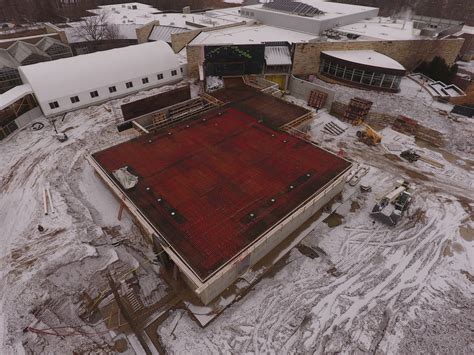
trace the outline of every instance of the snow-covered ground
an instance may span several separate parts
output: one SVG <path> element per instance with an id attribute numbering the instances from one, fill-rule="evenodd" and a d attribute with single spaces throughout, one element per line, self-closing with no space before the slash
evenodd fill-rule
<path id="1" fill-rule="evenodd" d="M 421 124 L 427 127 L 438 131 L 444 134 L 449 138 L 448 143 L 450 148 L 455 149 L 462 155 L 473 151 L 474 147 L 472 120 L 459 116 L 460 123 L 454 125 L 448 118 L 445 113 L 452 111 L 452 105 L 446 103 L 435 101 L 430 94 L 417 83 L 406 77 L 401 80 L 401 89 L 399 93 L 395 94 L 365 90 L 338 85 L 330 84 L 315 78 L 314 81 L 318 84 L 328 87 L 336 91 L 336 100 L 340 102 L 348 104 L 351 98 L 356 97 L 360 97 L 372 101 L 373 105 L 371 111 L 381 113 L 389 114 L 393 116 L 404 115 L 416 120 Z"/>
<path id="2" fill-rule="evenodd" d="M 347 102 L 355 95 L 374 100 L 374 111 L 404 114 L 446 134 L 452 141 L 444 151 L 433 151 L 417 145 L 413 139 L 386 128 L 382 131 L 383 145 L 368 147 L 355 138 L 358 127 L 349 126 L 339 137 L 322 132 L 323 122 L 339 121 L 324 111 L 302 128 L 314 142 L 336 152 L 342 150 L 352 159 L 371 168 L 360 184 L 372 186 L 372 193 L 363 193 L 357 188 L 347 188 L 343 195 L 344 203 L 335 211 L 342 217 L 341 224 L 332 227 L 318 219 L 301 244 L 316 250 L 318 257 L 308 257 L 296 248 L 241 299 L 234 303 L 205 328 L 201 328 L 189 314 L 181 308 L 173 309 L 156 331 L 166 352 L 180 354 L 239 353 L 430 353 L 469 354 L 474 352 L 472 325 L 474 321 L 474 305 L 472 299 L 473 265 L 474 155 L 472 149 L 473 131 L 467 119 L 456 122 L 436 113 L 438 108 L 450 109 L 435 102 L 413 82 L 403 80 L 401 95 L 380 94 L 336 86 L 338 101 Z M 57 142 L 50 124 L 40 131 L 25 129 L 0 143 L 0 215 L 2 248 L 0 252 L 0 354 L 33 353 L 114 352 L 117 335 L 100 324 L 92 327 L 78 318 L 79 293 L 97 284 L 99 271 L 119 262 L 132 268 L 140 265 L 140 283 L 146 294 L 156 293 L 155 287 L 166 288 L 157 267 L 144 267 L 153 254 L 126 212 L 121 221 L 117 221 L 118 203 L 95 174 L 84 158 L 85 154 L 133 137 L 133 132 L 117 133 L 115 126 L 118 120 L 114 109 L 125 99 L 67 114 L 63 122 L 57 122 L 58 131 L 65 131 L 70 139 L 64 143 Z M 376 200 L 389 190 L 398 178 L 406 178 L 416 186 L 414 202 L 400 224 L 392 228 L 373 221 L 368 215 Z M 445 165 L 443 170 L 419 161 L 411 164 L 396 157 L 402 149 L 414 148 Z M 26 326 L 42 329 L 73 325 L 83 327 L 83 334 L 62 337 L 24 332 Z M 56 213 L 44 216 L 42 191 L 45 186 L 50 186 Z M 42 307 L 51 303 L 59 304 L 47 318 Z M 46 228 L 42 233 L 38 229 L 38 224 Z M 136 95 L 151 95 L 159 90 Z M 126 353 L 134 353 L 130 346 Z"/>

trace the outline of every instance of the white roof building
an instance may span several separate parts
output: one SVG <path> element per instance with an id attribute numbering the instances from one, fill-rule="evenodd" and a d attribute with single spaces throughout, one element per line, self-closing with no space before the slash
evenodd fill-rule
<path id="1" fill-rule="evenodd" d="M 128 95 L 135 92 L 180 81 L 182 77 L 178 57 L 173 51 L 168 44 L 162 41 L 157 41 L 105 51 L 26 66 L 19 67 L 20 75 L 24 83 L 30 85 L 44 114 L 48 117 L 109 100 L 116 97 Z"/>
<path id="2" fill-rule="evenodd" d="M 349 24 L 377 16 L 379 11 L 378 8 L 338 3 L 320 0 L 300 0 L 296 2 L 288 1 L 271 2 L 262 4 L 246 6 L 242 6 L 241 11 L 241 15 L 249 19 L 255 20 L 265 25 L 273 26 L 318 35 L 324 31 L 335 27 Z M 313 13 L 301 13 L 302 4 L 306 4 L 306 11 L 313 10 Z"/>
<path id="3" fill-rule="evenodd" d="M 420 30 L 414 28 L 413 21 L 395 20 L 389 18 L 378 17 L 357 22 L 336 28 L 339 31 L 354 34 L 360 36 L 359 40 L 411 40 L 420 38 Z"/>
<path id="4" fill-rule="evenodd" d="M 323 51 L 323 53 L 333 58 L 337 58 L 344 61 L 359 64 L 365 66 L 397 70 L 400 71 L 405 71 L 406 69 L 399 63 L 395 60 L 387 56 L 377 52 L 373 50 L 350 50 L 344 51 L 338 50 L 340 51 Z"/>
<path id="5" fill-rule="evenodd" d="M 229 45 L 234 44 L 238 45 L 249 44 L 259 44 L 273 42 L 283 41 L 291 43 L 304 43 L 313 41 L 318 37 L 312 34 L 288 30 L 282 28 L 260 25 L 250 24 L 220 29 L 201 33 L 188 44 L 193 45 Z"/>

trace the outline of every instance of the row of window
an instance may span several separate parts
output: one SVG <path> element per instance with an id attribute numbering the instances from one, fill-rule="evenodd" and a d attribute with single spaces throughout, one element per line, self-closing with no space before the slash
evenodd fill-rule
<path id="1" fill-rule="evenodd" d="M 50 102 L 49 105 L 51 109 L 55 109 L 59 108 L 59 103 L 56 101 L 52 102 Z M 71 104 L 79 103 L 80 101 L 79 97 L 77 96 L 70 97 Z M 99 97 L 99 94 L 97 90 L 95 90 L 90 92 L 90 97 L 93 98 Z M 114 93 L 118 91 L 116 86 L 112 86 L 108 88 L 110 93 Z M 126 88 L 129 89 L 133 88 L 133 82 L 130 81 L 125 83 Z M 144 77 L 143 79 L 142 77 L 142 84 L 145 85 L 149 83 L 149 79 L 148 77 Z M 158 80 L 162 80 L 164 79 L 164 75 L 162 74 L 157 74 L 157 78 Z M 176 76 L 177 74 L 177 70 L 172 70 L 171 72 L 171 76 Z M 181 72 L 183 71 L 181 67 Z"/>
<path id="2" fill-rule="evenodd" d="M 335 64 L 330 61 L 322 59 L 320 66 L 320 72 L 326 74 L 352 82 L 363 84 L 368 86 L 392 89 L 399 89 L 401 81 L 401 76 L 380 73 L 352 68 L 339 64 Z"/>

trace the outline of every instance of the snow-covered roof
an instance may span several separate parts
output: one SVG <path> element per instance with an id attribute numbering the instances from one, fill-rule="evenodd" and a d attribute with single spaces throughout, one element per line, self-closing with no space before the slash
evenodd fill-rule
<path id="1" fill-rule="evenodd" d="M 20 65 L 11 54 L 10 54 L 8 50 L 1 48 L 0 49 L 0 69 L 5 67 L 12 68 L 16 68 Z"/>
<path id="2" fill-rule="evenodd" d="M 25 66 L 19 68 L 21 74 L 32 87 L 36 96 L 40 102 L 50 101 L 62 97 L 87 91 L 136 78 L 143 77 L 150 74 L 179 67 L 178 59 L 169 45 L 162 41 L 157 41 L 88 54 Z"/>
<path id="3" fill-rule="evenodd" d="M 6 108 L 18 100 L 29 94 L 33 93 L 33 91 L 30 85 L 26 84 L 22 85 L 20 85 L 13 88 L 0 95 L 0 110 L 2 110 Z"/>
<path id="4" fill-rule="evenodd" d="M 58 40 L 50 37 L 43 37 L 36 45 L 39 49 L 45 52 L 50 48 L 55 45 L 58 45 L 62 47 L 69 48 L 69 46 Z"/>
<path id="5" fill-rule="evenodd" d="M 140 25 L 135 24 L 117 24 L 116 26 L 118 33 L 117 39 L 122 39 L 137 40 L 136 29 Z M 75 29 L 81 25 L 81 22 L 70 23 L 68 24 L 70 27 L 65 28 L 64 31 L 67 37 L 68 43 L 73 43 L 88 42 L 87 38 L 84 37 L 79 34 L 77 29 Z"/>
<path id="6" fill-rule="evenodd" d="M 385 40 L 410 40 L 420 38 L 420 30 L 414 28 L 413 21 L 395 20 L 388 18 L 377 17 L 372 19 L 361 21 L 351 24 L 339 27 L 336 29 L 345 33 L 350 33 L 362 36 L 361 39 L 374 40 L 372 39 Z"/>
<path id="7" fill-rule="evenodd" d="M 46 34 L 41 34 L 29 36 L 20 37 L 10 38 L 0 39 L 0 43 L 5 43 L 15 41 L 25 41 L 29 40 L 40 39 L 46 37 L 51 37 L 58 36 L 58 34 L 56 33 L 44 33 Z"/>
<path id="8" fill-rule="evenodd" d="M 291 56 L 288 46 L 266 46 L 265 49 L 265 60 L 267 65 L 292 65 Z"/>
<path id="9" fill-rule="evenodd" d="M 141 25 L 149 23 L 153 21 L 159 21 L 160 25 L 171 26 L 186 28 L 195 28 L 210 27 L 235 23 L 246 20 L 239 15 L 238 10 L 234 11 L 226 11 L 214 10 L 207 12 L 184 14 L 186 13 L 163 13 L 153 8 L 137 9 L 135 10 L 121 7 L 121 5 L 116 5 L 112 6 L 102 6 L 98 9 L 88 10 L 97 15 L 106 13 L 106 22 L 113 24 L 132 24 Z"/>
<path id="10" fill-rule="evenodd" d="M 189 32 L 189 29 L 171 26 L 166 26 L 158 25 L 160 26 L 155 26 L 149 36 L 148 40 L 153 41 L 163 40 L 163 41 L 167 42 L 171 42 L 171 35 L 175 33 Z"/>
<path id="11" fill-rule="evenodd" d="M 128 4 L 123 4 L 103 5 L 96 9 L 89 10 L 89 12 L 96 14 L 107 13 L 107 20 L 109 23 L 120 24 L 134 23 L 135 24 L 143 24 L 149 22 L 152 18 L 153 14 L 159 13 L 161 11 L 149 5 L 138 3 L 126 3 Z"/>
<path id="12" fill-rule="evenodd" d="M 474 28 L 473 26 L 469 26 L 465 25 L 465 27 L 464 25 L 461 32 L 464 33 L 470 34 L 474 35 Z"/>
<path id="13" fill-rule="evenodd" d="M 290 43 L 303 43 L 308 42 L 316 38 L 316 35 L 263 25 L 242 25 L 223 29 L 200 33 L 194 40 L 190 42 L 190 45 L 204 44 L 208 45 L 231 44 L 259 44 L 267 42 L 286 41 Z"/>
<path id="14" fill-rule="evenodd" d="M 349 50 L 345 51 L 323 51 L 322 53 L 332 57 L 340 59 L 346 61 L 363 65 L 396 70 L 405 70 L 405 68 L 399 63 L 393 59 L 387 56 L 372 50 Z"/>
<path id="15" fill-rule="evenodd" d="M 17 41 L 8 48 L 9 53 L 20 63 L 21 63 L 31 55 L 34 54 L 47 58 L 50 58 L 49 55 L 44 52 L 31 43 L 21 41 Z"/>
<path id="16" fill-rule="evenodd" d="M 304 3 L 308 5 L 312 6 L 323 12 L 323 14 L 320 14 L 313 17 L 315 21 L 318 21 L 332 19 L 352 15 L 378 10 L 377 8 L 357 5 L 351 5 L 343 3 L 339 3 L 322 0 L 298 0 L 298 2 Z M 253 8 L 271 12 L 275 12 L 275 10 L 266 8 L 261 4 L 256 5 L 244 6 L 242 8 L 246 8 L 251 10 Z M 296 14 L 292 14 L 296 17 L 303 17 Z M 260 2 L 266 2 L 265 0 Z"/>

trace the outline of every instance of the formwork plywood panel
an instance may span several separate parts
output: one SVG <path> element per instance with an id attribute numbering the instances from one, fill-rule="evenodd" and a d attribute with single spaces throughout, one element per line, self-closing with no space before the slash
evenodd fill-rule
<path id="1" fill-rule="evenodd" d="M 259 123 L 257 119 L 233 107 L 202 116 L 199 120 L 185 122 L 155 133 L 139 137 L 130 141 L 94 154 L 95 158 L 113 181 L 112 171 L 125 166 L 140 178 L 137 186 L 124 192 L 147 218 L 153 226 L 201 280 L 205 280 L 253 243 L 267 231 L 350 166 L 349 162 L 286 133 L 275 131 Z"/>

